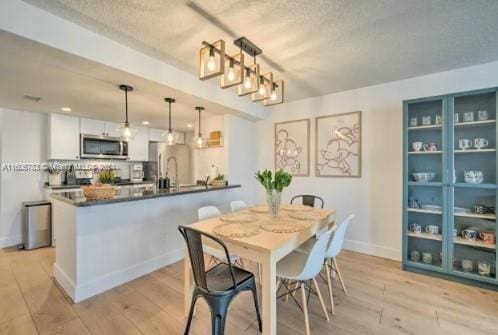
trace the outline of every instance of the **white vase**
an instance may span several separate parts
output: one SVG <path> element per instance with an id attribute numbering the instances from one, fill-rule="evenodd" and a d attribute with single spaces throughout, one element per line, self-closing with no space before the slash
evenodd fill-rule
<path id="1" fill-rule="evenodd" d="M 62 185 L 62 174 L 60 173 L 54 173 L 50 174 L 49 172 L 49 185 L 52 186 L 58 186 Z"/>

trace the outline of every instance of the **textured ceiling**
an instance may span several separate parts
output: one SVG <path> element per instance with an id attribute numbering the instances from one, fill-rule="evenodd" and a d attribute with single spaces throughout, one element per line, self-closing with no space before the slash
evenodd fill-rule
<path id="1" fill-rule="evenodd" d="M 129 102 L 130 122 L 138 124 L 145 120 L 150 122 L 151 127 L 167 128 L 167 104 L 163 101 L 164 97 L 175 97 L 177 102 L 172 106 L 173 125 L 175 129 L 188 131 L 187 124 L 195 122 L 198 116 L 195 106 L 202 106 L 206 108 L 205 115 L 232 113 L 237 112 L 220 105 L 195 97 L 165 86 L 98 63 L 81 58 L 0 30 L 0 92 L 1 107 L 14 109 L 48 113 L 53 112 L 61 112 L 61 107 L 70 107 L 74 115 L 116 122 L 124 122 L 124 93 L 118 89 L 119 84 L 127 84 L 133 86 L 135 90 L 128 95 Z M 36 102 L 24 99 L 24 95 L 40 97 L 42 101 Z"/>
<path id="2" fill-rule="evenodd" d="M 265 0 L 214 0 L 197 2 L 156 0 L 24 0 L 27 2 L 84 26 L 193 73 L 197 73 L 198 50 L 202 40 L 212 41 L 222 38 L 226 40 L 231 50 L 235 50 L 231 43 L 233 36 L 246 36 L 262 48 L 266 57 L 280 66 L 285 73 L 276 73 L 276 78 L 283 77 L 286 81 L 287 101 L 334 92 L 487 62 L 498 59 L 498 0 L 313 0 Z M 263 69 L 270 69 L 268 62 L 261 61 Z"/>

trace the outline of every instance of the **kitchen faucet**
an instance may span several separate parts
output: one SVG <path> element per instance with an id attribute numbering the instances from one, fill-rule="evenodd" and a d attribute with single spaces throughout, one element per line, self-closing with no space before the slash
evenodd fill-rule
<path id="1" fill-rule="evenodd" d="M 175 166 L 175 188 L 178 192 L 179 188 L 178 175 L 178 164 L 176 158 L 177 157 L 171 156 L 167 158 L 166 166 L 167 168 L 166 174 L 169 175 L 169 170 L 170 168 L 169 163 L 171 159 L 174 162 Z"/>

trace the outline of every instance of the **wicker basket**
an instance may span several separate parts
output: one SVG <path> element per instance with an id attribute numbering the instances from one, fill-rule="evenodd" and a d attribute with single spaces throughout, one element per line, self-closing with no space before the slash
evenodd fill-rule
<path id="1" fill-rule="evenodd" d="M 104 185 L 97 185 L 83 186 L 82 188 L 84 195 L 87 199 L 96 200 L 109 199 L 114 197 L 116 189 L 115 187 L 116 186 L 103 184 Z"/>

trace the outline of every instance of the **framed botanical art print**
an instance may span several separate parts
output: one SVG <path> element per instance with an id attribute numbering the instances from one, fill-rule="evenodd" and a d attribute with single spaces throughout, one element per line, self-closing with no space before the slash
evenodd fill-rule
<path id="1" fill-rule="evenodd" d="M 309 176 L 310 163 L 310 119 L 303 119 L 302 120 L 298 120 L 275 123 L 275 170 L 282 169 L 294 176 Z"/>
<path id="2" fill-rule="evenodd" d="M 361 111 L 331 115 L 316 118 L 316 142 L 315 146 L 316 150 L 315 172 L 317 177 L 361 177 Z"/>

